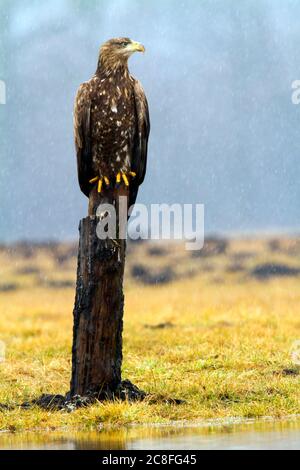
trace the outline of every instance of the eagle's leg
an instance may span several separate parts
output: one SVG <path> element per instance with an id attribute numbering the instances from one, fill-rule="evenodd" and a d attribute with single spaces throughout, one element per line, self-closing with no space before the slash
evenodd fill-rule
<path id="1" fill-rule="evenodd" d="M 124 172 L 126 171 L 121 171 L 117 173 L 116 178 L 116 188 L 118 188 L 121 184 L 121 182 L 124 182 L 125 186 L 129 188 L 129 184 L 130 178 L 134 178 L 136 175 L 136 173 L 132 171 Z M 110 179 L 106 176 L 102 175 L 104 176 L 97 176 L 91 179 L 89 182 L 91 184 L 97 183 L 97 190 L 100 194 L 103 188 L 103 182 L 105 183 L 108 188 L 110 185 Z"/>
<path id="2" fill-rule="evenodd" d="M 97 189 L 98 193 L 101 193 L 103 185 L 103 182 L 105 182 L 106 186 L 109 187 L 110 185 L 110 181 L 108 177 L 106 176 L 98 176 L 93 178 L 88 182 L 91 184 L 97 183 Z"/>
<path id="3" fill-rule="evenodd" d="M 127 188 L 128 186 L 129 188 L 129 183 L 130 177 L 134 178 L 136 175 L 136 173 L 132 171 L 124 172 L 126 171 L 119 171 L 116 177 L 116 187 L 119 187 L 121 183 L 122 180 Z"/>

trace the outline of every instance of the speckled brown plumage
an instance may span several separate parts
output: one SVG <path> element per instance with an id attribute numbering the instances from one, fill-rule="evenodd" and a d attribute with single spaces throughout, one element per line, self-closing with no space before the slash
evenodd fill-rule
<path id="1" fill-rule="evenodd" d="M 128 57 L 136 50 L 142 50 L 143 47 L 127 38 L 112 39 L 101 47 L 96 74 L 91 79 L 80 86 L 76 97 L 74 111 L 74 128 L 77 156 L 79 184 L 84 194 L 88 197 L 91 189 L 90 180 L 96 176 L 108 177 L 111 183 L 115 183 L 116 175 L 120 172 L 127 174 L 131 171 L 136 173 L 136 177 L 130 182 L 130 205 L 135 202 L 139 185 L 143 182 L 146 170 L 147 156 L 147 146 L 150 128 L 148 106 L 145 94 L 139 82 L 129 74 L 127 63 Z"/>

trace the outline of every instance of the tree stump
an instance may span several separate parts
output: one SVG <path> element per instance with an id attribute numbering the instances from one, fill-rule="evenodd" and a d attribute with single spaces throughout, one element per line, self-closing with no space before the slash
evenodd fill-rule
<path id="1" fill-rule="evenodd" d="M 72 361 L 71 396 L 95 394 L 99 396 L 112 395 L 121 384 L 122 346 L 123 314 L 124 305 L 123 282 L 125 260 L 126 240 L 122 239 L 99 239 L 96 231 L 99 218 L 96 214 L 99 204 L 109 203 L 115 206 L 117 215 L 117 234 L 119 234 L 119 219 L 118 215 L 119 203 L 119 196 L 129 196 L 126 188 L 106 190 L 99 195 L 94 187 L 91 193 L 89 204 L 89 215 L 80 222 L 79 230 L 80 236 L 79 245 L 76 292 L 74 311 Z"/>

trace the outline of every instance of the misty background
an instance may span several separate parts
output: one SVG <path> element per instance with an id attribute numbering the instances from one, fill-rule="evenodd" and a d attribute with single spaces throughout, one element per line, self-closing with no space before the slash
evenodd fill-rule
<path id="1" fill-rule="evenodd" d="M 300 150 L 299 127 L 300 107 L 292 104 L 292 82 L 300 78 L 299 29 L 300 1 L 296 0 L 183 0 L 154 0 L 148 1 L 126 0 L 53 0 L 49 2 L 37 0 L 0 0 L 0 79 L 5 81 L 7 90 L 7 105 L 0 105 L 0 241 L 26 239 L 76 239 L 79 219 L 87 214 L 87 201 L 78 188 L 73 137 L 72 113 L 74 96 L 80 83 L 90 78 L 95 71 L 99 47 L 109 37 L 128 36 L 143 43 L 146 48 L 146 55 L 136 54 L 130 60 L 130 70 L 142 83 L 149 100 L 152 128 L 149 146 L 149 160 L 147 176 L 139 194 L 138 203 L 205 203 L 205 226 L 208 233 L 245 233 L 259 231 L 297 232 L 300 227 Z"/>

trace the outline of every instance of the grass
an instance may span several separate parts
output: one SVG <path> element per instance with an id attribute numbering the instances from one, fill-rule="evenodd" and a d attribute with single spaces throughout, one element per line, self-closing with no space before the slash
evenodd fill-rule
<path id="1" fill-rule="evenodd" d="M 268 248 L 268 242 L 263 240 L 243 241 L 231 241 L 226 253 L 199 258 L 191 257 L 180 245 L 169 246 L 162 256 L 149 255 L 145 243 L 129 253 L 126 280 L 126 303 L 124 327 L 124 351 L 123 376 L 153 395 L 151 401 L 130 404 L 126 402 L 100 403 L 72 413 L 42 410 L 36 407 L 28 410 L 17 407 L 11 410 L 2 408 L 0 412 L 0 430 L 19 431 L 37 429 L 54 430 L 95 429 L 100 427 L 150 423 L 164 423 L 175 420 L 197 420 L 238 416 L 248 418 L 265 416 L 280 417 L 300 413 L 299 373 L 291 361 L 290 350 L 292 343 L 300 337 L 300 293 L 298 276 L 276 277 L 263 281 L 250 276 L 251 268 L 266 262 L 278 262 L 296 266 L 300 257 L 284 245 L 275 253 Z M 0 340 L 6 344 L 6 359 L 0 365 L 0 404 L 16 404 L 39 396 L 43 393 L 67 393 L 69 386 L 71 364 L 70 359 L 74 289 L 65 287 L 54 288 L 46 283 L 51 279 L 74 280 L 75 260 L 73 256 L 59 264 L 54 253 L 38 248 L 27 258 L 23 252 L 2 250 L 0 287 L 5 284 L 17 285 L 0 294 Z M 175 281 L 157 286 L 145 285 L 130 276 L 131 267 L 140 258 L 146 266 L 170 266 L 176 274 Z M 186 402 L 180 405 L 168 404 L 162 397 L 180 398 Z M 244 260 L 238 271 L 227 269 L 235 259 Z"/>

